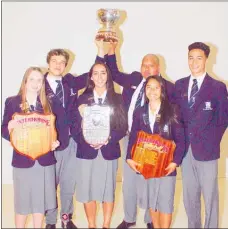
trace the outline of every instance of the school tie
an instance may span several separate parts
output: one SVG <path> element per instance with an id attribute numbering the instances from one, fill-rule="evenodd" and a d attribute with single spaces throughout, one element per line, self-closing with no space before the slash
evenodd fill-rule
<path id="1" fill-rule="evenodd" d="M 98 98 L 98 105 L 102 105 L 102 98 Z"/>
<path id="2" fill-rule="evenodd" d="M 60 80 L 56 80 L 57 84 L 58 84 L 56 90 L 56 95 L 59 99 L 63 107 L 63 91 L 62 87 L 61 82 Z"/>
<path id="3" fill-rule="evenodd" d="M 35 111 L 35 107 L 32 105 L 30 105 L 30 110 L 29 108 L 30 112 L 31 112 Z"/>
<path id="4" fill-rule="evenodd" d="M 139 107 L 140 105 L 141 107 L 141 103 L 143 96 L 145 85 L 146 82 L 144 82 L 142 86 L 142 88 L 141 88 L 136 101 L 135 108 L 135 109 Z"/>
<path id="5" fill-rule="evenodd" d="M 196 95 L 197 94 L 199 89 L 198 88 L 198 84 L 196 79 L 193 79 L 193 84 L 191 90 L 189 102 L 189 107 L 192 108 L 195 103 Z"/>

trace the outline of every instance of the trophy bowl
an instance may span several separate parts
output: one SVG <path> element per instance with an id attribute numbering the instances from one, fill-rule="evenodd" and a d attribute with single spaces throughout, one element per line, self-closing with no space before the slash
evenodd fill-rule
<path id="1" fill-rule="evenodd" d="M 120 17 L 120 11 L 117 9 L 99 9 L 97 13 L 99 21 L 102 25 L 103 26 L 98 32 L 96 36 L 97 41 L 98 40 L 102 39 L 106 42 L 115 41 L 117 41 L 115 26 Z"/>

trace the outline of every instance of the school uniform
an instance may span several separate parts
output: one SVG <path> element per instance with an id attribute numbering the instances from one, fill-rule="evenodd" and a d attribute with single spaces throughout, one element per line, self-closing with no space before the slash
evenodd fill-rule
<path id="1" fill-rule="evenodd" d="M 205 228 L 218 228 L 218 218 L 219 214 L 218 201 L 218 183 L 217 179 L 218 167 L 218 160 L 220 156 L 220 142 L 227 126 L 227 114 L 228 106 L 226 85 L 212 78 L 206 73 L 196 78 L 191 76 L 178 80 L 175 85 L 175 94 L 176 102 L 180 105 L 185 129 L 186 139 L 186 150 L 184 159 L 181 167 L 182 171 L 183 187 L 184 203 L 188 219 L 188 228 L 201 228 L 201 203 L 200 198 L 202 192 L 205 203 Z M 197 84 L 198 91 L 195 92 L 193 97 L 190 92 L 194 90 L 193 81 Z"/>
<path id="2" fill-rule="evenodd" d="M 77 146 L 74 140 L 70 136 L 70 128 L 71 122 L 70 115 L 76 105 L 77 95 L 77 90 L 69 86 L 66 80 L 62 77 L 49 77 L 48 74 L 45 74 L 45 84 L 46 94 L 48 98 L 52 101 L 52 104 L 58 104 L 59 109 L 55 113 L 56 117 L 60 116 L 64 116 L 63 125 L 65 126 L 64 130 L 58 126 L 56 127 L 58 135 L 63 139 L 63 143 L 59 149 L 55 151 L 55 157 L 57 161 L 55 175 L 56 173 L 56 189 L 58 184 L 60 185 L 60 193 L 61 209 L 60 214 L 61 220 L 63 215 L 67 215 L 67 220 L 64 222 L 71 220 L 73 212 L 73 197 L 75 190 L 76 181 L 75 176 L 76 170 L 74 153 Z M 58 209 L 57 207 L 48 210 L 46 214 L 46 224 L 56 224 L 57 220 L 57 213 Z M 79 87 L 84 87 L 86 80 L 82 81 L 85 76 L 79 78 Z M 57 89 L 58 85 L 62 87 L 62 91 L 58 92 Z M 59 92 L 62 96 L 60 98 L 58 95 Z"/>
<path id="3" fill-rule="evenodd" d="M 158 134 L 162 137 L 169 140 L 173 140 L 176 144 L 176 148 L 174 152 L 173 162 L 174 162 L 179 166 L 181 163 L 185 150 L 185 143 L 184 130 L 183 125 L 179 122 L 177 123 L 173 121 L 171 124 L 166 124 L 160 134 L 159 127 L 159 122 L 156 118 L 157 114 L 161 115 L 160 114 L 160 106 L 157 110 L 154 115 L 150 111 L 148 104 L 147 104 L 142 107 L 138 108 L 134 114 L 133 122 L 131 132 L 129 137 L 129 141 L 126 159 L 132 159 L 131 150 L 136 141 L 138 131 L 142 130 L 143 131 L 150 134 Z M 154 178 L 146 179 L 141 175 L 137 174 L 135 182 L 137 187 L 137 202 L 140 207 L 146 209 L 151 208 L 155 211 L 157 210 L 164 213 L 171 214 L 173 211 L 173 205 L 175 189 L 176 175 L 176 171 L 175 171 L 169 175 L 159 178 Z M 176 112 L 178 118 L 176 119 L 179 120 L 181 116 Z"/>
<path id="4" fill-rule="evenodd" d="M 71 130 L 72 135 L 78 145 L 76 156 L 77 158 L 77 165 L 78 169 L 77 178 L 77 183 L 81 185 L 76 185 L 76 197 L 79 202 L 85 203 L 93 200 L 101 202 L 113 202 L 114 198 L 116 183 L 116 176 L 118 165 L 118 159 L 120 156 L 120 148 L 119 141 L 124 137 L 126 133 L 126 129 L 116 130 L 111 127 L 110 134 L 110 138 L 108 144 L 103 146 L 98 150 L 95 149 L 86 143 L 82 133 L 81 124 L 82 119 L 78 110 L 75 114 L 74 120 L 75 118 L 79 122 L 75 122 Z M 81 95 L 78 100 L 78 107 L 82 104 L 86 104 L 90 105 L 93 104 L 98 103 L 98 96 L 94 94 L 94 93 Z M 108 104 L 107 98 L 105 93 L 102 98 L 102 104 Z M 122 102 L 121 95 L 117 95 L 120 104 Z"/>
<path id="5" fill-rule="evenodd" d="M 74 109 L 76 109 L 77 98 L 79 90 L 84 88 L 86 85 L 88 74 L 89 73 L 85 73 L 79 76 L 75 77 L 72 74 L 68 73 L 63 77 L 50 77 L 48 80 L 48 73 L 45 74 L 46 92 L 47 96 L 55 102 L 62 105 L 61 108 L 56 115 L 58 116 L 59 113 L 63 113 L 65 118 L 65 123 L 68 127 L 67 133 L 62 131 L 63 130 L 56 128 L 59 134 L 63 135 L 64 139 L 64 147 L 61 148 L 61 150 L 55 151 L 55 156 L 57 160 L 56 169 L 56 186 L 60 183 L 60 191 L 61 209 L 60 216 L 63 221 L 63 217 L 65 223 L 72 219 L 73 209 L 73 196 L 75 191 L 77 167 L 75 166 L 76 162 L 75 155 L 74 155 L 77 149 L 77 145 L 71 136 L 70 127 L 72 124 L 71 114 L 74 113 Z M 57 208 L 51 210 L 47 212 L 46 217 L 46 224 L 56 224 L 57 220 Z M 62 88 L 63 94 L 63 99 L 60 99 L 56 91 L 57 89 L 56 80 L 60 80 Z M 95 61 L 101 61 L 98 57 Z"/>
<path id="6" fill-rule="evenodd" d="M 15 213 L 25 215 L 33 213 L 39 213 L 44 214 L 46 210 L 51 209 L 56 207 L 55 186 L 55 167 L 56 161 L 53 150 L 42 156 L 41 156 L 34 160 L 24 155 L 17 153 L 14 149 L 13 153 L 13 157 L 12 161 L 13 171 L 14 195 Z M 12 117 L 15 112 L 21 113 L 21 109 L 20 105 L 22 101 L 21 96 L 20 95 L 16 96 L 7 98 L 5 104 L 5 108 L 2 125 L 2 135 L 6 140 L 10 140 L 10 137 L 8 129 L 8 124 Z M 34 111 L 43 114 L 43 109 L 39 99 L 37 99 L 36 103 L 33 105 Z M 56 124 L 64 129 L 64 126 L 62 126 L 62 120 L 60 115 L 56 120 Z M 52 110 L 54 111 L 58 110 L 58 105 L 52 104 Z M 61 145 L 62 140 L 58 137 L 58 141 L 59 139 Z"/>
<path id="7" fill-rule="evenodd" d="M 105 60 L 111 71 L 113 80 L 118 84 L 123 87 L 122 96 L 123 96 L 124 104 L 127 110 L 128 110 L 134 93 L 137 88 L 142 81 L 143 77 L 141 73 L 137 71 L 135 71 L 129 74 L 125 73 L 119 71 L 117 64 L 116 55 L 107 55 L 109 56 L 105 56 Z M 169 81 L 165 79 L 160 75 L 162 79 L 165 86 L 166 91 L 168 98 L 171 102 L 173 101 L 174 91 L 174 84 Z"/>
<path id="8" fill-rule="evenodd" d="M 145 80 L 140 72 L 136 71 L 129 74 L 124 73 L 119 71 L 117 66 L 116 55 L 110 55 L 105 57 L 112 74 L 113 80 L 121 86 L 123 87 L 122 95 L 125 107 L 128 111 L 128 121 L 129 133 L 131 129 L 136 100 L 139 94 Z M 130 223 L 136 222 L 137 208 L 137 203 L 136 201 L 137 197 L 136 185 L 135 180 L 137 175 L 134 172 L 128 165 L 124 160 L 123 166 L 124 164 L 123 171 L 123 190 L 124 212 L 124 221 Z M 174 89 L 174 84 L 170 82 L 163 78 L 162 79 L 164 83 L 167 95 L 170 101 L 173 101 Z M 130 137 L 126 136 L 123 142 L 124 143 L 123 150 L 126 155 L 129 138 Z M 144 220 L 146 223 L 150 223 L 151 219 L 148 211 L 146 210 Z M 144 103 L 144 99 L 141 100 L 141 107 Z M 130 195 L 129 190 L 132 190 Z"/>

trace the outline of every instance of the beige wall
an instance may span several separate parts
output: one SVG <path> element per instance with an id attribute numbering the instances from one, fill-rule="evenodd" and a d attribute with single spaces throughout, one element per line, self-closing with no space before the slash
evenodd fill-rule
<path id="1" fill-rule="evenodd" d="M 26 68 L 32 65 L 37 65 L 44 68 L 48 67 L 45 61 L 47 52 L 53 48 L 64 48 L 69 50 L 73 56 L 68 70 L 75 74 L 79 74 L 88 71 L 94 61 L 97 49 L 94 43 L 94 37 L 100 26 L 96 18 L 96 11 L 101 8 L 117 8 L 124 11 L 122 19 L 119 24 L 119 34 L 121 40 L 118 52 L 119 67 L 126 72 L 131 72 L 135 70 L 139 70 L 142 57 L 148 53 L 154 53 L 159 55 L 162 62 L 162 74 L 168 79 L 174 81 L 189 74 L 187 59 L 187 48 L 190 43 L 197 41 L 207 42 L 212 48 L 212 53 L 208 65 L 208 72 L 215 78 L 223 81 L 228 85 L 227 55 L 228 51 L 228 3 L 213 3 L 205 2 L 193 3 L 189 2 L 185 3 L 174 2 L 170 3 L 165 2 L 143 3 L 112 3 L 54 2 L 8 2 L 2 2 L 2 9 L 2 89 L 3 109 L 5 99 L 9 96 L 14 95 L 18 92 L 19 86 Z M 12 169 L 11 165 L 12 149 L 9 143 L 3 139 L 2 144 L 2 161 L 3 183 L 12 183 Z M 225 160 L 228 156 L 228 137 L 226 133 L 221 144 L 221 157 L 219 171 L 219 177 L 225 176 L 226 167 Z M 121 177 L 121 168 L 118 177 Z"/>

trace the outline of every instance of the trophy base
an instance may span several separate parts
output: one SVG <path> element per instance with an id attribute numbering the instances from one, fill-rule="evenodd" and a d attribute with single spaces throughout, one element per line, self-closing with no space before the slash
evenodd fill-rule
<path id="1" fill-rule="evenodd" d="M 104 42 L 108 42 L 112 41 L 113 42 L 117 42 L 118 40 L 118 39 L 115 32 L 109 31 L 99 31 L 97 35 L 96 34 L 96 39 L 99 40 L 103 40 Z"/>

